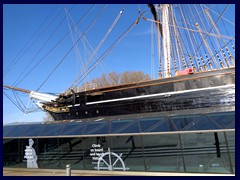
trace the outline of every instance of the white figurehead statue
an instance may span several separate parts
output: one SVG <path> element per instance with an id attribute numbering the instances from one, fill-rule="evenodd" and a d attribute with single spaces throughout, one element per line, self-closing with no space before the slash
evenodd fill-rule
<path id="1" fill-rule="evenodd" d="M 37 156 L 35 150 L 32 146 L 33 146 L 34 142 L 32 139 L 29 139 L 29 146 L 26 146 L 25 153 L 24 159 L 25 157 L 27 160 L 27 168 L 38 168 L 37 160 Z"/>

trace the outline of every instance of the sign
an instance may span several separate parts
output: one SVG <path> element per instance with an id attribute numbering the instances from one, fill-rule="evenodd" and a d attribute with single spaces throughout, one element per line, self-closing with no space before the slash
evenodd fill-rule
<path id="1" fill-rule="evenodd" d="M 92 164 L 93 164 L 97 165 L 93 168 L 99 170 L 107 170 L 111 171 L 116 170 L 123 170 L 121 171 L 129 170 L 129 168 L 125 166 L 125 164 L 121 157 L 122 157 L 122 153 L 119 155 L 113 152 L 112 153 L 109 147 L 107 152 L 102 151 L 104 150 L 103 149 L 100 144 L 92 144 L 92 148 L 90 150 L 90 155 L 92 158 Z M 113 160 L 115 161 L 112 161 Z"/>
<path id="2" fill-rule="evenodd" d="M 102 154 L 103 153 L 103 149 L 100 144 L 92 144 L 92 148 L 90 150 L 90 155 L 92 158 L 92 164 L 97 164 L 99 158 Z"/>

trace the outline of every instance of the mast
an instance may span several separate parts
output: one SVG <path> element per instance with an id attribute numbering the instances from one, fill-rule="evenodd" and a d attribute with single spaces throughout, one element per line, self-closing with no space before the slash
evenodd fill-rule
<path id="1" fill-rule="evenodd" d="M 164 57 L 163 70 L 164 71 L 163 73 L 165 78 L 167 77 L 171 77 L 171 73 L 170 71 L 171 67 L 170 58 L 170 49 L 171 45 L 170 36 L 169 19 L 169 4 L 161 4 L 162 11 L 162 27 L 163 45 L 163 59 Z"/>
<path id="2" fill-rule="evenodd" d="M 32 92 L 29 90 L 28 90 L 16 87 L 13 86 L 3 85 L 3 88 L 9 89 L 21 92 L 29 94 Z"/>
<path id="3" fill-rule="evenodd" d="M 3 85 L 4 88 L 9 89 L 16 91 L 17 91 L 29 94 L 29 96 L 31 99 L 35 99 L 43 102 L 50 102 L 55 101 L 58 97 L 59 96 L 47 93 L 42 93 L 34 91 L 24 89 L 11 86 Z"/>

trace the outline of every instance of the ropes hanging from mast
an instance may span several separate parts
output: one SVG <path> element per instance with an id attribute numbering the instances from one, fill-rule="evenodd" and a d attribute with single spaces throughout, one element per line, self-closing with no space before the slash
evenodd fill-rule
<path id="1" fill-rule="evenodd" d="M 169 20 L 168 24 L 169 28 L 171 42 L 168 46 L 167 50 L 171 50 L 170 57 L 167 51 L 162 55 L 159 56 L 159 66 L 160 68 L 159 75 L 167 71 L 172 74 L 179 69 L 179 70 L 191 67 L 197 71 L 205 71 L 227 67 L 234 66 L 234 59 L 231 52 L 226 44 L 226 40 L 229 39 L 230 41 L 234 39 L 234 37 L 230 37 L 228 32 L 227 36 L 219 32 L 216 24 L 221 20 L 226 19 L 222 16 L 226 11 L 228 7 L 223 8 L 222 13 L 219 13 L 218 19 L 214 21 L 208 13 L 209 18 L 206 17 L 206 12 L 201 8 L 197 8 L 195 4 L 193 9 L 188 6 L 190 5 L 175 5 L 174 9 L 170 4 L 169 11 Z M 153 20 L 144 17 L 143 19 L 152 22 L 156 24 L 157 30 L 160 23 L 163 28 L 165 20 L 161 22 L 157 19 L 164 15 L 163 10 L 164 5 L 158 5 L 156 6 L 160 13 L 160 15 L 156 16 L 154 11 L 153 6 L 148 5 L 153 15 Z M 171 57 L 171 62 L 167 62 L 168 69 L 166 66 L 162 70 L 160 61 L 162 57 L 167 56 L 169 57 L 165 59 L 170 59 Z M 164 43 L 161 48 L 161 43 L 158 43 L 158 48 L 160 52 L 164 51 Z M 203 18 L 205 18 L 204 21 L 211 22 L 212 26 L 203 22 Z M 164 34 L 163 37 L 157 37 L 157 40 L 166 38 Z M 178 8 L 179 11 L 172 12 L 173 10 Z M 178 14 L 178 18 L 176 21 L 175 18 Z M 203 12 L 204 16 L 199 14 Z M 216 47 L 219 51 L 215 51 Z M 170 64 L 173 68 L 169 68 Z M 208 25 L 208 28 L 204 27 Z M 222 43 L 225 46 L 221 46 Z"/>
<path id="2" fill-rule="evenodd" d="M 115 26 L 123 13 L 124 10 L 126 6 L 126 4 L 125 4 L 122 9 L 119 13 L 110 27 L 107 32 L 102 39 L 94 51 L 90 56 L 86 63 L 85 64 L 84 68 L 82 69 L 85 69 L 90 62 L 99 50 L 102 45 L 108 36 L 112 31 Z M 70 88 L 67 89 L 69 89 L 72 88 L 74 84 L 74 82 L 75 84 L 77 80 L 75 80 L 70 87 Z M 76 79 L 78 79 L 81 74 L 80 73 Z"/>
<path id="3" fill-rule="evenodd" d="M 20 80 L 20 78 L 26 71 L 30 65 L 34 62 L 34 58 L 35 60 L 36 58 L 47 44 L 59 28 L 64 21 L 64 18 L 62 18 L 60 22 L 49 36 L 47 39 L 40 48 L 30 61 L 29 63 L 24 69 L 17 79 L 13 84 L 13 86 L 18 86 L 18 84 L 24 80 L 40 63 L 41 61 L 42 63 L 42 59 L 35 64 Z M 71 11 L 73 7 L 69 10 Z"/>
<path id="4" fill-rule="evenodd" d="M 229 33 L 226 34 L 229 36 L 223 36 L 220 31 L 216 26 L 222 17 L 226 8 L 220 15 L 220 19 L 214 20 L 209 14 L 201 17 L 197 10 L 200 9 L 195 8 L 197 14 L 192 13 L 193 9 L 185 10 L 185 13 L 180 7 L 180 18 L 175 18 L 174 9 L 172 5 L 159 6 L 155 6 L 150 4 L 149 7 L 153 15 L 154 20 L 148 20 L 152 22 L 151 25 L 155 24 L 157 28 L 157 39 L 159 59 L 159 78 L 164 78 L 179 75 L 178 71 L 188 68 L 194 68 L 196 71 L 201 72 L 218 68 L 229 68 L 235 65 L 232 50 L 228 48 L 231 42 L 234 53 L 235 51 L 233 44 L 235 37 L 230 37 Z M 97 54 L 100 50 L 107 39 L 118 22 L 126 6 L 126 3 L 112 23 L 107 31 L 100 40 L 95 49 L 91 49 L 85 59 L 82 70 L 71 85 L 68 90 L 80 84 L 110 52 L 113 48 L 119 44 L 122 40 L 138 23 L 141 18 L 147 20 L 147 18 L 143 18 L 139 5 L 137 7 L 139 14 L 138 18 L 119 36 L 116 39 L 113 43 L 109 45 L 99 58 L 96 58 Z M 63 40 L 67 35 L 71 34 L 73 42 L 73 45 L 61 59 L 50 73 L 38 88 L 37 91 L 43 86 L 63 62 L 74 48 L 75 48 L 79 41 L 85 39 L 84 43 L 88 43 L 86 35 L 95 23 L 105 8 L 105 5 L 93 20 L 81 34 L 77 27 L 79 23 L 84 17 L 70 28 L 70 21 L 68 17 L 69 28 L 69 32 L 64 35 L 47 53 L 44 57 L 40 59 L 36 65 L 22 77 L 26 71 L 30 64 L 26 67 L 22 73 L 14 83 L 16 86 L 45 59 Z M 4 93 L 21 111 L 26 112 L 26 108 L 16 93 L 12 93 L 16 101 L 10 98 L 5 92 Z M 151 77 L 154 77 L 154 60 L 153 56 L 154 52 L 153 27 L 151 39 L 152 40 L 151 49 L 151 64 L 152 66 Z M 61 102 L 57 99 L 61 96 L 56 95 L 56 100 L 46 102 L 56 107 Z M 198 17 L 197 21 L 193 23 L 194 20 L 186 21 L 186 17 L 194 17 L 192 16 Z M 46 41 L 40 48 L 37 54 L 30 60 L 32 61 L 42 49 L 49 40 L 51 36 Z M 167 55 L 167 61 L 162 62 L 163 56 L 162 51 L 168 51 L 163 54 Z M 80 50 L 77 50 L 76 54 L 81 62 Z M 78 38 L 74 37 L 73 30 L 79 33 Z M 161 13 L 158 14 L 157 10 L 161 11 L 164 9 L 165 14 L 161 16 Z M 161 42 L 166 36 L 170 39 L 164 40 L 166 43 L 161 44 Z M 207 20 L 211 23 L 205 25 L 202 20 Z M 75 92 L 73 90 L 74 97 L 74 105 L 75 103 Z M 71 97 L 67 95 L 62 97 L 66 98 Z M 160 22 L 160 19 L 166 19 Z M 209 27 L 211 27 L 210 31 L 208 32 Z M 231 58 L 232 62 L 227 59 Z M 190 25 L 194 25 L 195 23 L 196 27 Z M 226 39 L 229 39 L 228 43 Z M 86 14 L 90 12 L 89 10 Z M 52 34 L 54 34 L 55 29 Z"/>
<path id="5" fill-rule="evenodd" d="M 35 69 L 41 64 L 39 63 L 42 63 L 44 59 L 46 59 L 47 56 L 64 40 L 70 32 L 70 31 L 66 33 L 46 54 L 31 68 L 22 78 L 23 79 L 19 80 L 20 76 L 19 76 L 17 81 L 15 81 L 14 85 L 17 85 L 23 80 Z M 84 17 L 80 18 L 76 25 L 76 26 L 91 12 L 95 6 L 94 4 L 93 6 L 91 6 L 83 16 Z M 41 50 L 44 45 L 45 47 L 45 45 L 49 40 L 52 35 L 51 35 L 40 49 L 38 52 L 38 54 Z M 52 34 L 57 30 L 59 26 L 62 22 L 62 20 L 57 27 L 53 32 Z M 29 65 L 24 69 L 24 70 L 21 75 L 23 75 L 23 74 L 26 70 Z M 33 60 L 36 56 L 33 56 L 35 57 L 31 60 Z M 75 28 L 74 26 L 73 28 Z"/>
<path id="6" fill-rule="evenodd" d="M 80 40 L 83 36 L 83 35 L 87 33 L 87 32 L 93 25 L 96 21 L 97 19 L 103 11 L 107 6 L 106 4 L 99 12 L 95 18 L 93 20 L 88 26 L 81 37 L 75 42 L 75 43 L 69 50 L 61 60 L 50 73 L 43 82 L 38 88 L 36 91 L 40 91 L 39 90 L 46 82 L 56 70 L 64 60 L 65 60 L 68 55 L 72 50 L 75 46 Z"/>
<path id="7" fill-rule="evenodd" d="M 99 50 L 102 45 L 106 39 L 112 31 L 115 26 L 123 13 L 126 6 L 126 4 L 125 4 L 113 22 L 104 36 L 94 51 L 90 56 L 85 65 L 83 69 L 85 69 L 90 62 Z M 86 75 L 84 75 L 86 71 L 84 72 L 83 71 L 82 71 L 75 80 L 68 89 L 68 90 L 77 85 L 74 84 L 79 84 L 78 82 L 81 77 L 84 76 L 85 79 Z M 89 68 L 94 67 L 96 66 L 92 66 Z M 83 72 L 83 74 L 81 74 L 82 72 Z M 87 75 L 88 74 L 90 73 L 87 73 Z"/>
<path id="8" fill-rule="evenodd" d="M 40 38 L 43 34 L 43 33 L 47 31 L 54 21 L 58 18 L 61 13 L 61 11 L 52 19 L 42 31 L 37 35 L 38 32 L 47 21 L 47 18 L 48 20 L 51 13 L 52 15 L 52 11 L 51 11 L 40 25 L 37 29 L 32 35 L 29 39 L 28 41 L 19 52 L 16 56 L 4 70 L 3 77 L 5 77 L 12 69 L 21 59 L 26 53 Z M 35 38 L 33 37 L 38 36 Z M 56 7 L 52 8 L 55 9 L 55 8 Z"/>
<path id="9" fill-rule="evenodd" d="M 143 13 L 141 13 L 140 6 L 137 7 L 140 18 L 154 22 L 158 30 L 158 39 L 157 37 L 159 60 L 159 78 L 162 78 L 164 73 L 164 77 L 171 77 L 177 71 L 191 66 L 200 71 L 211 70 L 217 68 L 228 68 L 235 65 L 233 51 L 235 51 L 232 41 L 236 38 L 230 36 L 229 32 L 226 30 L 228 36 L 224 36 L 217 27 L 217 23 L 224 20 L 223 15 L 229 6 L 225 7 L 219 15 L 218 19 L 213 20 L 207 9 L 205 17 L 199 14 L 206 12 L 198 8 L 194 4 L 194 8 L 183 9 L 179 6 L 179 11 L 177 15 L 180 15 L 180 19 L 175 19 L 172 4 L 168 9 L 168 18 L 158 12 L 163 11 L 163 6 L 157 5 L 156 7 L 152 4 L 148 4 L 148 9 L 153 15 L 153 20 L 142 17 Z M 114 44 L 105 51 L 100 58 L 94 59 L 105 41 L 119 20 L 126 6 L 125 4 L 122 9 L 115 19 L 106 33 L 92 52 L 90 52 L 82 71 L 78 75 L 74 82 L 71 84 L 70 88 L 77 84 L 91 72 L 98 62 L 101 62 L 101 58 L 107 54 L 109 49 L 111 49 Z M 71 28 L 67 34 L 50 49 L 44 57 L 40 59 L 36 65 L 29 71 L 25 73 L 30 64 L 26 67 L 22 73 L 14 83 L 16 86 L 39 65 L 60 43 L 74 28 L 75 30 L 78 23 Z M 80 39 L 85 38 L 86 33 L 96 21 L 97 17 L 93 21 L 77 40 L 76 39 L 72 47 L 50 73 L 37 90 L 41 88 L 66 58 L 79 41 Z M 164 23 L 158 19 L 168 19 L 169 37 L 170 42 L 166 48 L 159 41 L 165 38 L 163 30 Z M 161 60 L 163 58 L 163 54 L 162 54 L 164 47 L 166 51 L 171 51 L 168 55 L 168 61 L 162 63 Z M 197 21 L 193 23 L 192 17 L 196 17 Z M 45 42 L 38 52 L 39 53 L 47 42 Z M 227 46 L 228 43 L 231 43 L 233 47 Z M 209 24 L 204 23 L 207 19 Z M 226 38 L 230 40 L 227 44 Z M 190 17 L 188 22 L 186 17 Z M 192 25 L 195 24 L 195 30 Z M 223 28 L 227 29 L 225 24 Z M 138 17 L 136 24 L 139 20 Z M 37 56 L 34 56 L 32 60 Z M 196 12 L 194 15 L 193 11 Z M 154 50 L 152 50 L 153 55 Z"/>
<path id="10" fill-rule="evenodd" d="M 198 47 L 196 51 L 195 50 L 195 54 L 200 48 L 203 43 L 206 45 L 206 39 L 208 36 L 208 34 L 204 37 L 201 29 L 198 24 L 199 23 L 196 23 L 196 27 L 199 29 L 200 33 L 200 34 L 202 37 L 203 41 L 201 43 Z M 209 31 L 210 32 L 212 31 L 218 22 L 221 18 L 221 17 L 224 13 L 226 11 L 227 7 L 223 10 L 223 11 L 218 18 L 215 23 Z M 211 53 L 211 49 L 209 48 L 207 48 L 209 52 L 211 57 L 215 63 L 216 67 L 219 68 L 218 64 L 215 59 L 213 54 Z"/>
<path id="11" fill-rule="evenodd" d="M 88 68 L 88 70 L 82 75 L 75 80 L 76 86 L 78 86 L 89 73 L 95 68 L 98 63 L 102 61 L 115 46 L 124 38 L 135 25 L 138 24 L 138 23 L 140 19 L 140 16 L 138 19 L 134 21 L 126 31 L 108 48 L 109 49 L 105 51 L 99 59 L 98 57 L 98 60 L 94 62 L 92 66 Z M 68 89 L 69 90 L 73 85 Z"/>
<path id="12" fill-rule="evenodd" d="M 4 88 L 5 91 L 3 91 L 3 94 L 16 106 L 19 110 L 25 114 L 33 112 L 39 111 L 39 108 L 28 108 L 29 103 L 30 101 L 30 97 L 29 100 L 28 104 L 26 107 L 23 102 L 19 96 L 18 92 L 14 90 L 10 90 L 13 94 L 14 98 L 13 98 L 5 92 L 10 89 Z"/>

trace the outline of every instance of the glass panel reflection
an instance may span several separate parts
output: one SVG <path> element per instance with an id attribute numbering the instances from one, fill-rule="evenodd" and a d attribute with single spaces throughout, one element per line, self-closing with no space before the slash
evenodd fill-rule
<path id="1" fill-rule="evenodd" d="M 84 134 L 109 134 L 109 122 L 107 121 L 103 121 L 105 122 L 89 122 L 86 127 L 84 131 Z"/>
<path id="2" fill-rule="evenodd" d="M 4 139 L 3 144 L 3 149 L 4 153 L 3 160 L 3 165 L 6 167 L 18 167 L 19 163 L 21 162 L 19 154 L 19 150 L 18 139 Z"/>
<path id="3" fill-rule="evenodd" d="M 184 152 L 184 156 L 186 167 L 186 171 L 189 172 L 204 172 L 209 173 L 213 172 L 218 173 L 230 173 L 230 166 L 228 158 L 227 153 L 226 143 L 222 132 L 218 132 L 214 133 L 199 133 L 183 134 L 181 135 L 182 139 Z"/>
<path id="4" fill-rule="evenodd" d="M 234 129 L 235 127 L 235 112 L 226 112 L 226 113 L 210 114 L 207 116 L 215 122 L 223 129 Z"/>
<path id="5" fill-rule="evenodd" d="M 115 166 L 116 170 L 123 170 L 123 169 L 125 165 L 126 170 L 133 171 L 143 171 L 145 170 L 143 148 L 142 141 L 142 137 L 140 136 L 113 136 L 115 137 L 111 137 L 112 146 L 111 147 L 111 151 L 117 154 L 115 156 L 111 156 L 112 158 L 112 162 L 116 162 Z"/>
<path id="6" fill-rule="evenodd" d="M 82 138 L 59 138 L 59 157 L 60 161 L 59 165 L 62 169 L 66 168 L 66 164 L 70 164 L 72 169 L 83 169 L 84 165 L 83 160 L 83 147 Z"/>
<path id="7" fill-rule="evenodd" d="M 30 125 L 17 125 L 19 126 L 14 126 L 17 128 L 13 128 L 15 129 L 9 133 L 8 136 L 9 137 L 19 137 L 23 136 L 26 131 L 30 128 Z"/>
<path id="8" fill-rule="evenodd" d="M 61 135 L 81 135 L 83 134 L 84 126 L 85 128 L 85 123 L 68 123 L 70 124 L 66 124 L 63 128 L 61 132 Z"/>
<path id="9" fill-rule="evenodd" d="M 28 127 L 28 130 L 22 135 L 27 136 L 38 136 L 42 133 L 40 132 L 44 132 L 46 127 L 46 125 L 44 124 L 38 124 L 34 125 L 31 125 L 29 129 Z"/>
<path id="10" fill-rule="evenodd" d="M 83 142 L 84 146 L 83 145 L 84 163 L 84 169 L 95 170 L 97 169 L 98 161 L 99 161 L 99 157 L 110 147 L 110 141 L 109 137 L 99 136 L 101 137 L 89 137 L 83 138 Z M 99 162 L 101 165 L 102 163 L 103 162 Z"/>
<path id="11" fill-rule="evenodd" d="M 234 171 L 231 173 L 235 173 L 235 138 L 236 134 L 235 136 L 235 131 L 230 131 L 232 132 L 224 132 L 226 136 L 228 146 L 229 150 L 230 163 L 230 167 L 232 167 L 232 171 Z"/>
<path id="12" fill-rule="evenodd" d="M 65 125 L 66 124 L 50 124 L 46 125 L 46 126 L 43 132 L 41 132 L 40 136 L 56 136 L 60 135 L 60 133 L 62 129 Z"/>
<path id="13" fill-rule="evenodd" d="M 138 121 L 134 120 L 124 120 L 120 121 L 112 121 L 111 128 L 110 132 L 114 134 L 123 133 L 136 133 L 140 132 L 139 125 L 138 126 Z"/>
<path id="14" fill-rule="evenodd" d="M 169 171 L 178 172 L 182 172 L 184 171 L 180 145 L 179 136 L 176 134 L 163 135 L 165 134 L 161 135 L 147 135 L 143 136 L 144 150 L 144 154 L 146 161 L 147 172 L 148 171 L 162 171 L 164 172 Z"/>
<path id="15" fill-rule="evenodd" d="M 59 147 L 59 139 L 57 138 L 45 138 L 43 139 L 38 139 L 38 164 L 39 168 L 47 168 L 51 169 L 57 168 L 61 168 L 60 159 L 60 155 L 59 157 L 60 152 Z"/>
<path id="16" fill-rule="evenodd" d="M 14 126 L 4 126 L 3 129 L 3 137 L 11 137 L 11 132 L 16 128 L 18 127 Z"/>
<path id="17" fill-rule="evenodd" d="M 27 168 L 27 162 L 24 158 L 26 146 L 29 146 L 29 138 L 33 137 L 34 142 L 33 146 L 38 157 L 37 163 L 39 168 L 65 169 L 67 164 L 71 165 L 72 169 L 81 170 L 114 170 L 170 172 L 225 173 L 235 173 L 235 132 L 230 128 L 235 128 L 235 112 L 229 112 L 225 113 L 216 113 L 200 115 L 187 115 L 163 117 L 152 117 L 135 119 L 131 119 L 113 120 L 113 116 L 109 121 L 103 120 L 88 122 L 80 122 L 45 124 L 24 125 L 10 126 L 4 126 L 3 136 L 3 163 L 4 167 Z M 15 139 L 8 139 L 9 136 L 16 137 L 20 137 Z M 205 131 L 200 130 L 210 130 L 213 132 Z M 221 129 L 222 132 L 217 131 Z"/>

